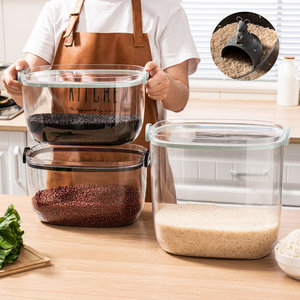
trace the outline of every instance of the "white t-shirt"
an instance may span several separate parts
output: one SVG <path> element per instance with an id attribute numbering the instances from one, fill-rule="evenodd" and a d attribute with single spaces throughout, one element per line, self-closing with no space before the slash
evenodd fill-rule
<path id="1" fill-rule="evenodd" d="M 192 37 L 190 31 L 186 15 L 178 0 L 141 0 L 142 7 L 143 27 L 143 32 L 148 34 L 152 57 L 152 60 L 163 69 L 180 63 L 187 60 L 189 61 L 189 75 L 193 74 L 196 70 L 200 59 Z M 70 13 L 72 13 L 76 3 L 76 0 L 51 0 L 45 4 L 38 18 L 34 28 L 29 38 L 23 51 L 29 53 L 39 56 L 51 64 L 53 60 L 62 32 L 66 30 Z M 77 32 L 92 32 L 105 33 L 116 32 L 133 33 L 132 8 L 131 0 L 85 0 L 79 19 Z"/>

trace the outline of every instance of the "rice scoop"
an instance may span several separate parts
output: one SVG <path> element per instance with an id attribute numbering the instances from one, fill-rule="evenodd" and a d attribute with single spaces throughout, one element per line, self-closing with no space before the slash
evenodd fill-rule
<path id="1" fill-rule="evenodd" d="M 259 61 L 261 57 L 263 51 L 263 47 L 261 42 L 259 38 L 255 35 L 248 31 L 248 24 L 251 22 L 247 19 L 244 20 L 239 16 L 236 18 L 238 22 L 236 35 L 231 38 L 227 43 L 222 50 L 221 55 L 224 58 L 229 51 L 239 51 L 241 50 L 249 56 L 252 62 L 253 68 L 254 69 Z"/>

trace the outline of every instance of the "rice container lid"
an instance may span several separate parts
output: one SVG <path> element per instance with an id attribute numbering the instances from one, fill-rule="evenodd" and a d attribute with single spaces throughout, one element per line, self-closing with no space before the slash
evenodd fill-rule
<path id="1" fill-rule="evenodd" d="M 120 172 L 136 170 L 148 166 L 150 162 L 149 151 L 142 146 L 133 144 L 114 147 L 105 147 L 93 146 L 89 147 L 83 146 L 68 146 L 46 145 L 39 144 L 31 148 L 25 147 L 23 154 L 23 162 L 28 164 L 31 168 L 55 171 L 74 172 Z"/>
<path id="2" fill-rule="evenodd" d="M 289 126 L 285 127 L 281 124 L 268 121 L 252 120 L 228 120 L 198 119 L 182 119 L 180 120 L 167 120 L 158 122 L 153 125 L 148 123 L 146 129 L 146 140 L 157 146 L 175 148 L 198 149 L 229 150 L 253 150 L 272 149 L 284 145 L 288 145 L 289 141 Z"/>
<path id="3" fill-rule="evenodd" d="M 18 82 L 26 86 L 58 88 L 111 88 L 130 87 L 145 84 L 149 76 L 149 72 L 145 71 L 143 67 L 139 66 L 131 65 L 105 64 L 101 65 L 94 65 L 53 65 L 37 66 L 23 70 L 18 73 Z"/>

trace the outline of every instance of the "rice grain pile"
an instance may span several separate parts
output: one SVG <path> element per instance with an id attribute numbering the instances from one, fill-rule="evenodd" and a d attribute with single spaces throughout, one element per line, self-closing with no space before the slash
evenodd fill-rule
<path id="1" fill-rule="evenodd" d="M 246 259 L 259 258 L 267 255 L 271 252 L 276 241 L 279 227 L 279 218 L 273 213 L 260 209 L 236 207 L 224 207 L 216 205 L 200 204 L 173 204 L 162 208 L 155 216 L 155 229 L 157 238 L 164 250 L 171 253 L 179 255 L 205 257 Z"/>
<path id="2" fill-rule="evenodd" d="M 229 77 L 234 78 L 245 75 L 253 70 L 252 60 L 245 54 L 239 52 L 235 53 L 230 53 L 224 57 L 221 57 L 222 50 L 228 41 L 236 34 L 238 22 L 236 22 L 227 25 L 217 30 L 212 36 L 210 45 L 212 58 L 219 70 Z M 250 23 L 247 30 L 257 36 L 260 40 L 262 44 L 263 50 L 261 57 L 257 65 L 258 65 L 265 59 L 272 49 L 276 42 L 278 38 L 278 36 L 275 30 Z M 265 74 L 262 72 L 258 75 L 254 73 L 247 75 L 241 79 L 255 79 Z"/>
<path id="3" fill-rule="evenodd" d="M 300 229 L 290 232 L 284 239 L 281 239 L 276 247 L 277 252 L 287 256 L 296 258 L 300 258 Z"/>

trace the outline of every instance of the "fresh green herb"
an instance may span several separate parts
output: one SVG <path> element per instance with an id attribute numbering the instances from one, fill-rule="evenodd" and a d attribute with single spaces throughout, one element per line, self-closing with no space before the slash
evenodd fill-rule
<path id="1" fill-rule="evenodd" d="M 20 228 L 21 219 L 17 211 L 12 204 L 8 208 L 3 217 L 0 217 L 0 269 L 7 264 L 14 262 L 19 256 L 21 247 L 23 246 L 23 240 L 22 235 L 25 233 Z"/>

